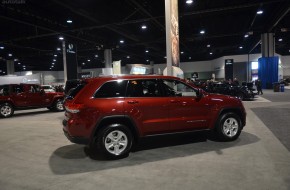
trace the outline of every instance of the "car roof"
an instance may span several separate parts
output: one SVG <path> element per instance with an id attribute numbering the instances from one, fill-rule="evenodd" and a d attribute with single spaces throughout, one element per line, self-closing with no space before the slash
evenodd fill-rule
<path id="1" fill-rule="evenodd" d="M 171 76 L 155 75 L 110 75 L 108 76 L 102 76 L 94 78 L 86 79 L 83 81 L 89 82 L 93 82 L 102 80 L 103 81 L 115 80 L 122 79 L 173 79 L 182 80 L 182 79 L 175 77 Z"/>

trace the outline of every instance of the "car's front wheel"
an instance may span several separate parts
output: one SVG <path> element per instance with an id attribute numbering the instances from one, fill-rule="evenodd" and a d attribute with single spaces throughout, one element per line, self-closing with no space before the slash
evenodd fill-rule
<path id="1" fill-rule="evenodd" d="M 12 105 L 8 103 L 3 103 L 5 104 L 1 104 L 0 107 L 0 116 L 5 118 L 10 117 L 14 114 L 14 109 Z"/>
<path id="2" fill-rule="evenodd" d="M 108 126 L 107 126 L 100 130 L 97 136 L 96 140 L 93 145 L 93 148 L 95 148 L 97 152 L 97 154 L 101 154 L 102 157 L 109 159 L 118 159 L 123 158 L 128 156 L 132 146 L 133 139 L 131 131 L 126 126 L 119 124 L 113 124 Z"/>
<path id="3" fill-rule="evenodd" d="M 240 118 L 237 114 L 230 112 L 228 113 L 224 113 L 219 119 L 216 125 L 216 128 L 215 128 L 218 139 L 222 141 L 231 141 L 236 140 L 239 136 L 241 132 L 242 128 L 242 123 Z"/>

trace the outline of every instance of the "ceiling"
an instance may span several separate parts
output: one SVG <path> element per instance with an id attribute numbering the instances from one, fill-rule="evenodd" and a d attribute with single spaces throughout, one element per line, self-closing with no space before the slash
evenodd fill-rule
<path id="1" fill-rule="evenodd" d="M 110 0 L 48 0 L 44 1 L 34 0 L 1 0 L 0 5 L 0 65 L 1 75 L 5 75 L 7 59 L 15 59 L 15 71 L 32 70 L 63 70 L 61 51 L 57 50 L 62 44 L 58 37 L 63 36 L 66 42 L 74 43 L 77 47 L 77 53 L 78 65 L 85 69 L 104 67 L 104 49 L 112 49 L 112 60 L 121 60 L 122 65 L 139 63 L 148 64 L 151 60 L 156 64 L 166 63 L 165 14 L 165 0 Z M 187 4 L 185 0 L 178 0 L 179 12 L 180 58 L 181 62 L 206 60 L 210 60 L 227 55 L 235 55 L 261 52 L 260 41 L 262 33 L 271 32 L 275 33 L 275 41 L 276 53 L 283 55 L 290 55 L 290 0 L 237 0 L 233 1 L 225 0 L 193 0 L 193 4 Z M 257 10 L 262 10 L 263 14 L 257 14 Z M 146 25 L 147 29 L 142 29 L 141 25 Z M 73 23 L 66 23 L 70 19 Z M 250 34 L 246 39 L 245 34 Z M 125 43 L 120 43 L 121 39 Z M 205 33 L 201 34 L 202 29 Z"/>

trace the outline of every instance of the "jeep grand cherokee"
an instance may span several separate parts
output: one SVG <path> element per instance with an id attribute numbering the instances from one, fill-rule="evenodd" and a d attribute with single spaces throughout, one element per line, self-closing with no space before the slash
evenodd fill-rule
<path id="1" fill-rule="evenodd" d="M 139 138 L 154 135 L 192 131 L 209 130 L 213 131 L 220 140 L 225 141 L 231 141 L 237 139 L 246 123 L 246 113 L 242 103 L 238 98 L 222 95 L 208 93 L 179 78 L 168 76 L 146 76 L 136 75 L 134 76 L 109 76 L 83 80 L 71 93 L 68 97 L 65 103 L 65 118 L 63 121 L 63 129 L 66 136 L 71 142 L 89 145 L 89 147 L 95 150 L 101 155 L 107 158 L 121 158 L 128 155 L 132 146 Z"/>

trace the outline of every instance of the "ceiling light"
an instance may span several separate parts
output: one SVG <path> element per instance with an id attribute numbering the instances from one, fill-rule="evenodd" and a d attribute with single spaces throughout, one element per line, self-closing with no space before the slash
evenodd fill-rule
<path id="1" fill-rule="evenodd" d="M 150 51 L 148 50 L 144 51 L 147 53 Z"/>
<path id="2" fill-rule="evenodd" d="M 0 49 L 4 49 L 4 47 L 2 46 L 0 46 Z"/>
<path id="3" fill-rule="evenodd" d="M 193 2 L 193 0 L 186 0 L 186 4 L 192 4 Z"/>
<path id="4" fill-rule="evenodd" d="M 168 56 L 164 56 L 165 60 L 167 57 Z"/>
<path id="5" fill-rule="evenodd" d="M 191 59 L 191 57 L 188 58 Z"/>
<path id="6" fill-rule="evenodd" d="M 23 68 L 23 70 L 26 70 L 26 68 Z"/>
<path id="7" fill-rule="evenodd" d="M 8 54 L 9 57 L 12 57 L 12 54 Z"/>
<path id="8" fill-rule="evenodd" d="M 280 42 L 282 42 L 284 40 L 281 38 L 277 40 Z"/>
<path id="9" fill-rule="evenodd" d="M 26 67 L 24 64 L 23 67 Z"/>
<path id="10" fill-rule="evenodd" d="M 90 59 L 86 60 L 89 62 L 90 62 Z"/>
<path id="11" fill-rule="evenodd" d="M 20 63 L 19 61 L 18 65 L 22 64 Z"/>
<path id="12" fill-rule="evenodd" d="M 96 54 L 95 57 L 96 58 L 99 56 Z"/>
<path id="13" fill-rule="evenodd" d="M 51 68 L 54 68 L 54 65 L 52 65 Z"/>
<path id="14" fill-rule="evenodd" d="M 257 14 L 261 15 L 259 14 L 263 14 L 263 11 L 262 10 L 258 10 L 257 13 Z"/>
<path id="15" fill-rule="evenodd" d="M 208 54 L 212 55 L 214 53 L 211 52 Z"/>
<path id="16" fill-rule="evenodd" d="M 53 59 L 54 63 L 56 60 L 57 59 Z"/>
<path id="17" fill-rule="evenodd" d="M 149 62 L 148 58 L 146 61 Z"/>
<path id="18" fill-rule="evenodd" d="M 205 34 L 205 32 L 206 31 L 202 30 L 201 29 L 200 34 Z"/>
<path id="19" fill-rule="evenodd" d="M 207 46 L 208 48 L 212 46 L 210 45 L 209 43 Z"/>
<path id="20" fill-rule="evenodd" d="M 84 61 L 82 64 L 83 65 L 85 65 Z"/>
<path id="21" fill-rule="evenodd" d="M 52 63 L 53 66 L 55 63 Z"/>
<path id="22" fill-rule="evenodd" d="M 243 49 L 242 45 L 241 47 L 240 45 L 239 49 Z"/>
<path id="23" fill-rule="evenodd" d="M 183 50 L 181 53 L 182 54 L 184 54 Z"/>
<path id="24" fill-rule="evenodd" d="M 61 48 L 57 48 L 57 51 L 61 51 Z"/>
<path id="25" fill-rule="evenodd" d="M 3 74 L 7 73 L 3 71 Z"/>
<path id="26" fill-rule="evenodd" d="M 14 59 L 15 62 L 19 60 L 18 59 Z"/>
<path id="27" fill-rule="evenodd" d="M 48 68 L 51 70 L 53 68 Z"/>
<path id="28" fill-rule="evenodd" d="M 124 43 L 124 40 L 120 40 L 120 43 Z"/>
<path id="29" fill-rule="evenodd" d="M 70 19 L 66 21 L 67 23 L 71 24 L 72 23 L 72 19 L 71 21 Z"/>
<path id="30" fill-rule="evenodd" d="M 60 36 L 59 39 L 60 40 L 64 40 L 64 37 Z"/>
<path id="31" fill-rule="evenodd" d="M 128 60 L 130 57 L 131 56 L 127 56 Z"/>
<path id="32" fill-rule="evenodd" d="M 56 53 L 54 56 L 55 57 L 57 57 Z"/>
<path id="33" fill-rule="evenodd" d="M 146 25 L 142 25 L 141 27 L 143 30 L 148 28 L 147 27 Z"/>
<path id="34" fill-rule="evenodd" d="M 245 34 L 244 37 L 247 38 L 250 36 L 247 34 Z"/>

